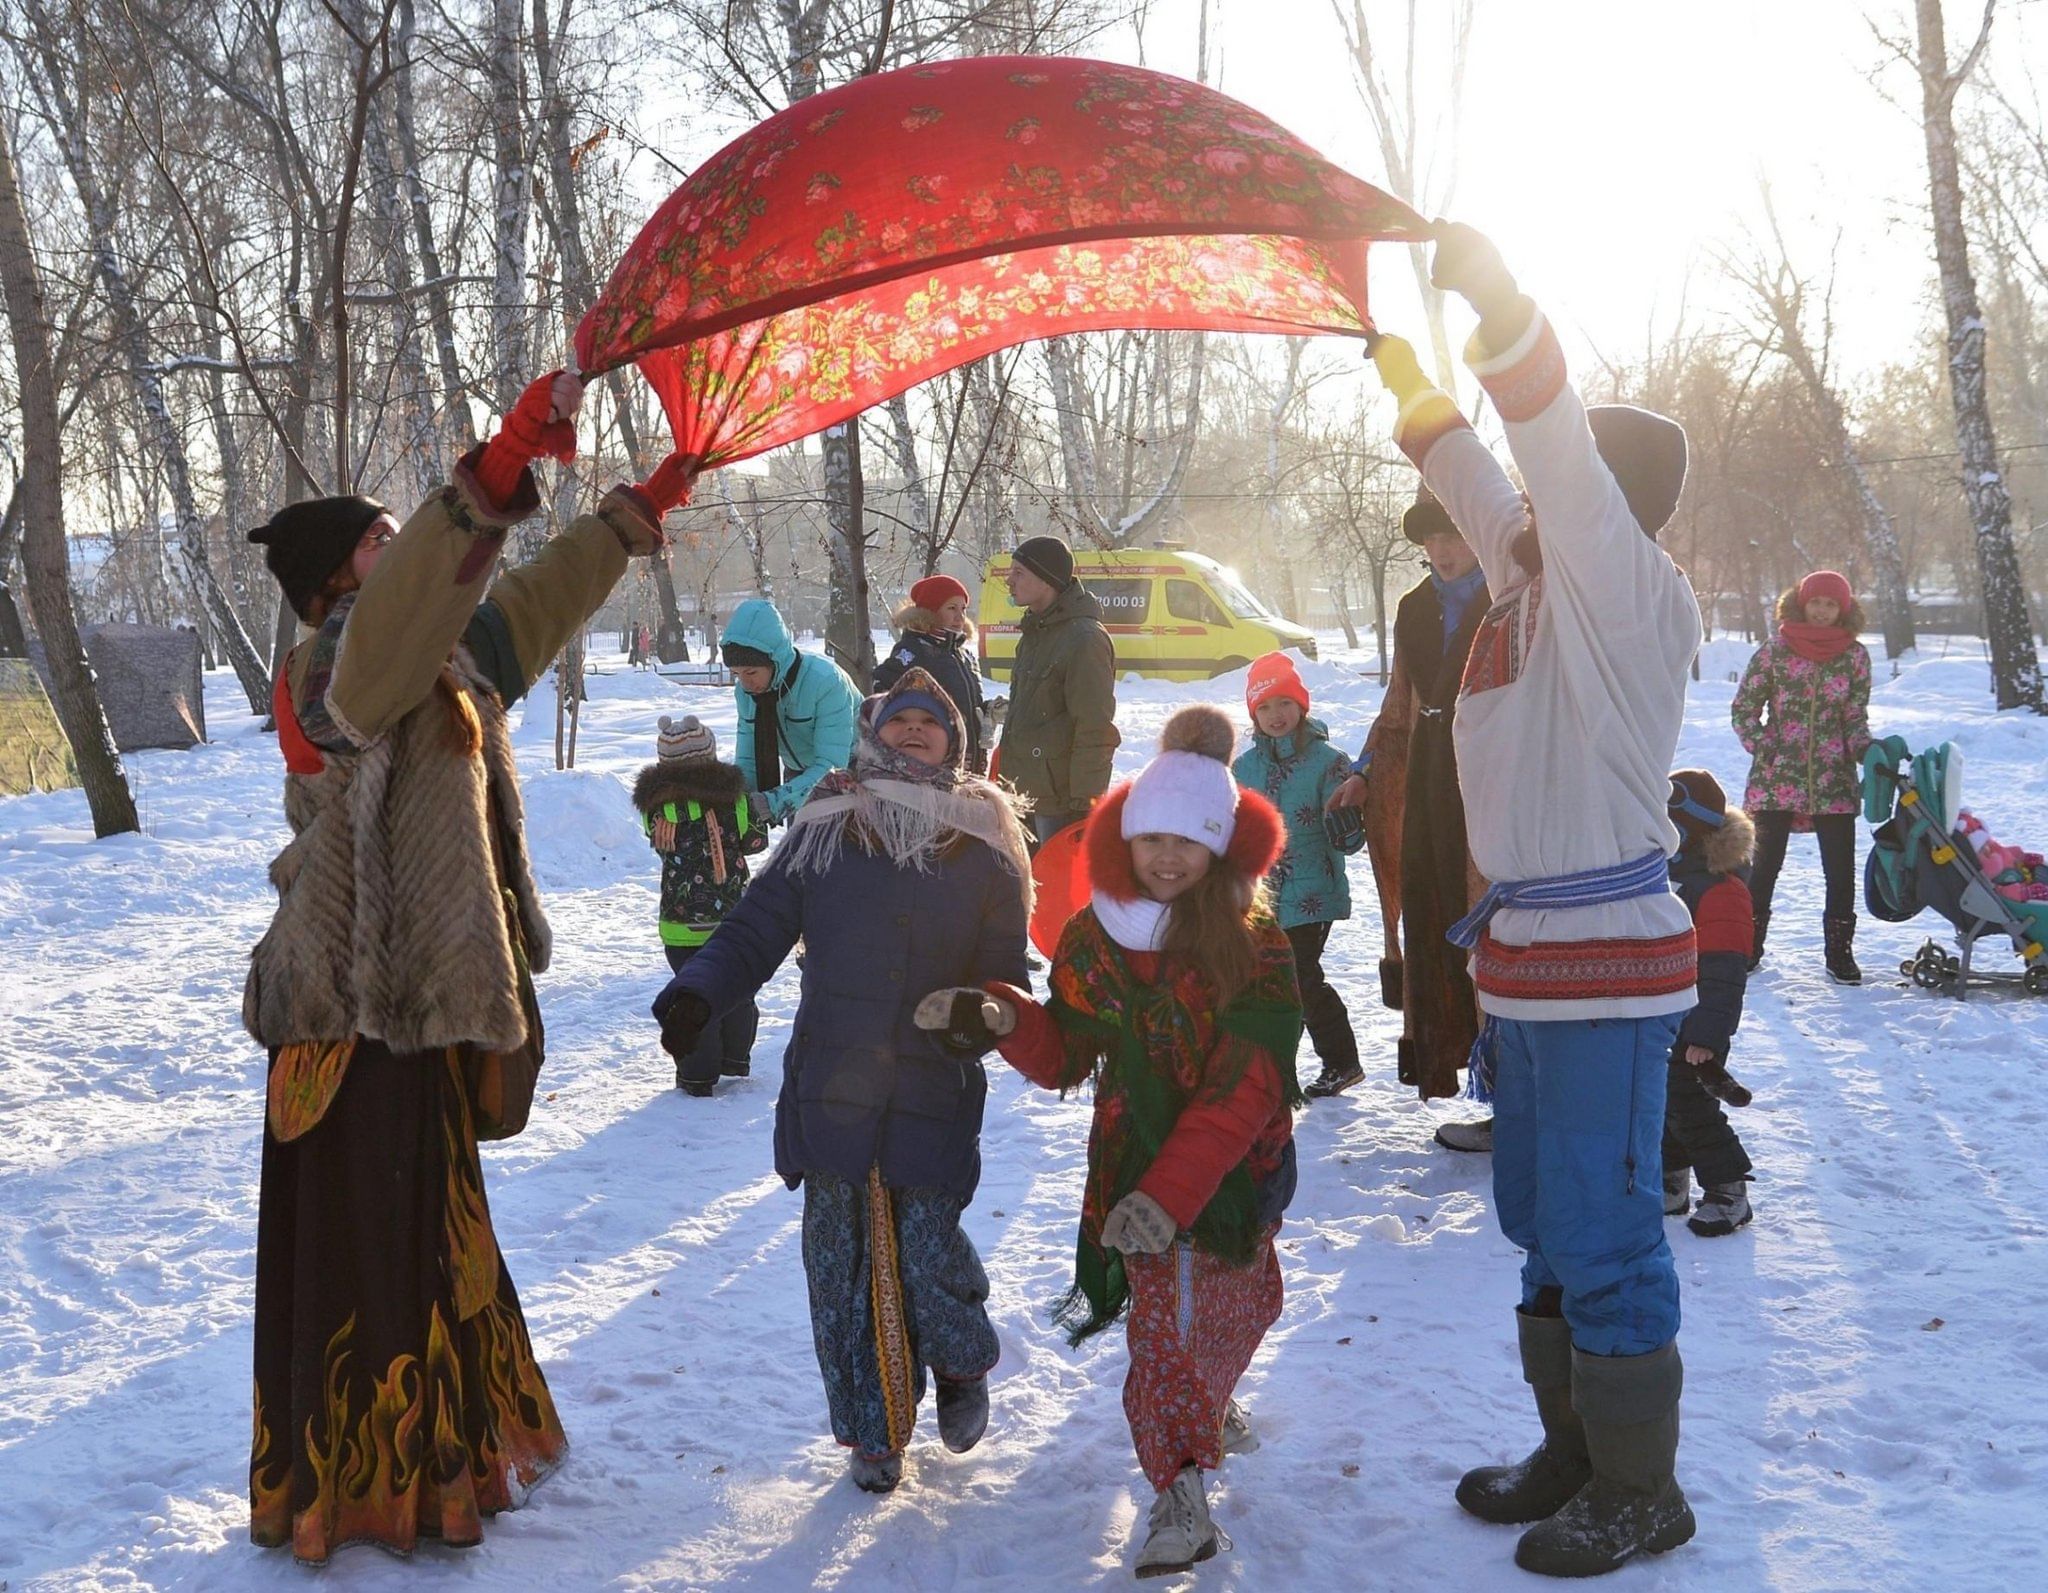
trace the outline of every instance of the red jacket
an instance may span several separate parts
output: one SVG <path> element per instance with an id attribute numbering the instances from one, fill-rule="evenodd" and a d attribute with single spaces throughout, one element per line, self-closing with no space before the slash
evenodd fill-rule
<path id="1" fill-rule="evenodd" d="M 1185 1108 L 1137 1188 L 1157 1202 L 1182 1229 L 1192 1226 L 1229 1172 L 1243 1161 L 1261 1132 L 1278 1116 L 1286 1115 L 1277 1068 L 1269 1052 L 1257 1048 L 1235 1087 L 1218 1100 L 1192 1102 Z M 1079 1082 L 1068 1075 L 1068 1060 L 1056 1022 L 1026 991 L 996 981 L 984 987 L 1017 1011 L 1017 1029 L 998 1046 L 1004 1059 L 1041 1088 L 1060 1089 Z M 1159 974 L 1159 953 L 1124 952 L 1134 974 L 1149 981 Z"/>

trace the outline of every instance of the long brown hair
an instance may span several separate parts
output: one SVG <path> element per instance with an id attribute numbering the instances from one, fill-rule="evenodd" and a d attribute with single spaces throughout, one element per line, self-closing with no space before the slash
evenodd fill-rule
<path id="1" fill-rule="evenodd" d="M 1805 622 L 1804 606 L 1798 598 L 1799 585 L 1795 583 L 1784 591 L 1777 604 L 1776 618 L 1779 625 Z M 1848 632 L 1852 637 L 1860 635 L 1866 627 L 1865 614 L 1854 597 L 1838 617 L 1836 626 Z"/>
<path id="2" fill-rule="evenodd" d="M 1260 949 L 1251 928 L 1252 913 L 1266 909 L 1266 894 L 1263 880 L 1250 880 L 1226 858 L 1216 858 L 1205 876 L 1172 902 L 1162 949 L 1168 957 L 1182 959 L 1199 969 L 1215 988 L 1218 1007 L 1227 1005 L 1257 977 Z"/>

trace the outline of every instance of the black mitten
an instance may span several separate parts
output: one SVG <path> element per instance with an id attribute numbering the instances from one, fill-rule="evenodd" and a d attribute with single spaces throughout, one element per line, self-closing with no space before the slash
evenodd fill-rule
<path id="1" fill-rule="evenodd" d="M 711 1017 L 710 1008 L 703 998 L 685 990 L 670 1003 L 661 1017 L 661 1043 L 664 1050 L 677 1062 L 684 1061 L 691 1054 Z"/>
<path id="2" fill-rule="evenodd" d="M 1721 1060 L 1716 1059 L 1697 1067 L 1696 1072 L 1700 1081 L 1711 1094 L 1728 1104 L 1737 1107 L 1746 1107 L 1753 1100 L 1752 1093 L 1730 1074 Z"/>

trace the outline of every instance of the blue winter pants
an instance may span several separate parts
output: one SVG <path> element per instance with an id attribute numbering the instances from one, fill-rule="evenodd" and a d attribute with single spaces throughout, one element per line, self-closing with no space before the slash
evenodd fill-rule
<path id="1" fill-rule="evenodd" d="M 1577 1349 L 1604 1356 L 1644 1355 L 1674 1339 L 1679 1327 L 1678 1285 L 1663 1226 L 1661 1153 L 1666 1101 L 1666 1069 L 1680 1017 L 1559 1021 L 1497 1020 L 1493 1189 L 1502 1232 L 1524 1252 L 1522 1308 L 1538 1308 L 1540 1291 L 1557 1291 Z"/>

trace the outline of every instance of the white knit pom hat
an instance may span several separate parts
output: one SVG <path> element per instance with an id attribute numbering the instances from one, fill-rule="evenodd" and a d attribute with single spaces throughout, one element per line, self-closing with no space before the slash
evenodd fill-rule
<path id="1" fill-rule="evenodd" d="M 1235 732 L 1226 713 L 1210 705 L 1196 705 L 1174 713 L 1161 735 L 1162 750 L 1135 778 L 1123 807 L 1120 831 L 1125 841 L 1144 834 L 1171 834 L 1202 844 L 1219 858 L 1227 852 L 1235 831 L 1239 791 L 1227 761 L 1235 745 Z"/>

